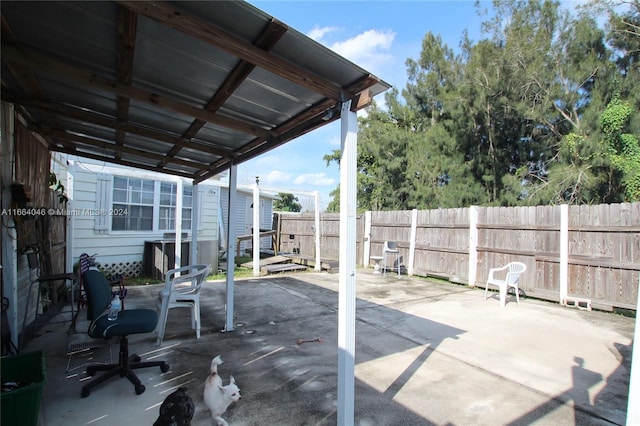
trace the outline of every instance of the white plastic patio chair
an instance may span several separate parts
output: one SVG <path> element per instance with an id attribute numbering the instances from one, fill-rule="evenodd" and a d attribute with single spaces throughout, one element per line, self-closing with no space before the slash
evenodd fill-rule
<path id="1" fill-rule="evenodd" d="M 491 268 L 489 271 L 489 275 L 485 289 L 485 300 L 487 299 L 488 289 L 490 284 L 498 287 L 499 289 L 500 303 L 503 308 L 506 304 L 506 295 L 509 287 L 514 288 L 517 303 L 519 304 L 519 292 L 518 285 L 521 274 L 526 271 L 526 265 L 521 262 L 512 262 L 502 267 L 496 268 Z M 507 270 L 506 276 L 500 273 Z M 504 276 L 504 279 L 499 278 L 500 274 Z"/>
<path id="2" fill-rule="evenodd" d="M 385 275 L 388 268 L 388 264 L 387 257 L 389 255 L 395 255 L 397 261 L 393 264 L 394 266 L 390 269 L 395 269 L 395 264 L 397 266 L 398 276 L 400 276 L 400 262 L 399 251 L 397 246 L 397 242 L 393 241 L 385 241 L 383 249 L 384 265 L 383 275 Z"/>
<path id="3" fill-rule="evenodd" d="M 196 338 L 200 339 L 200 330 L 201 326 L 200 317 L 199 295 L 202 284 L 210 272 L 211 265 L 201 264 L 184 266 L 180 268 L 169 270 L 166 275 L 164 288 L 160 291 L 157 303 L 158 318 L 157 335 L 157 345 L 160 346 L 164 337 L 168 315 L 168 311 L 173 308 L 182 307 L 187 307 L 191 309 L 191 321 L 192 329 L 196 329 Z"/>

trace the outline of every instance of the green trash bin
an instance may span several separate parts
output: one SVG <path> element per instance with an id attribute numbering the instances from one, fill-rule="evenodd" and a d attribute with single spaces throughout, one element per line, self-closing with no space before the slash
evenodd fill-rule
<path id="1" fill-rule="evenodd" d="M 41 351 L 37 351 L 13 356 L 0 357 L 0 376 L 2 383 L 2 390 L 0 403 L 1 419 L 1 424 L 9 426 L 37 426 L 42 388 L 46 381 L 44 356 Z"/>

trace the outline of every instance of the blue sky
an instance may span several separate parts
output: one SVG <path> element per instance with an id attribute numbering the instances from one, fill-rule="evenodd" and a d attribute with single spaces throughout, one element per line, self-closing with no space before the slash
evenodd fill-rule
<path id="1" fill-rule="evenodd" d="M 358 65 L 401 90 L 406 84 L 406 59 L 419 57 L 422 40 L 428 31 L 441 35 L 444 42 L 456 50 L 466 28 L 472 40 L 479 40 L 481 18 L 477 15 L 474 1 L 317 1 L 250 1 L 253 5 L 337 52 Z M 322 157 L 340 147 L 340 133 L 339 120 L 238 166 L 238 183 L 251 185 L 259 175 L 261 187 L 289 192 L 300 191 L 307 192 L 318 191 L 320 195 L 320 207 L 322 212 L 331 199 L 329 194 L 339 183 L 339 171 L 336 163 L 327 167 Z M 312 198 L 296 194 L 305 209 L 313 209 Z M 490 2 L 483 2 L 481 7 L 490 7 Z"/>

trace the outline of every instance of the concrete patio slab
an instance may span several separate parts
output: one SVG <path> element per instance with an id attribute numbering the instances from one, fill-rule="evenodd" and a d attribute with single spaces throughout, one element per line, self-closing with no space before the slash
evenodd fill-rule
<path id="1" fill-rule="evenodd" d="M 483 290 L 404 276 L 373 274 L 371 269 L 362 269 L 357 274 L 355 425 L 608 425 L 625 423 L 634 319 L 608 313 L 584 311 L 524 298 L 519 305 L 510 297 L 505 308 L 501 308 L 496 294 L 485 301 Z M 202 337 L 197 341 L 191 329 L 188 310 L 172 309 L 162 347 L 156 347 L 154 334 L 130 336 L 130 348 L 144 359 L 165 359 L 172 369 L 163 375 L 158 368 L 137 371 L 147 390 L 138 397 L 127 379 L 114 379 L 94 389 L 88 398 L 80 398 L 81 383 L 87 379 L 81 367 L 67 373 L 67 326 L 58 324 L 47 326 L 24 350 L 44 350 L 47 367 L 40 419 L 42 425 L 128 424 L 152 425 L 163 399 L 178 386 L 187 386 L 197 408 L 193 425 L 210 425 L 211 419 L 202 399 L 203 386 L 212 356 L 220 354 L 224 361 L 219 370 L 225 385 L 231 373 L 242 391 L 242 401 L 230 407 L 224 417 L 233 425 L 336 425 L 337 397 L 337 338 L 338 274 L 316 272 L 236 280 L 235 331 L 223 334 L 225 283 L 207 282 L 202 295 Z M 159 285 L 130 287 L 125 307 L 154 307 Z M 109 351 L 105 346 L 72 356 L 71 369 L 87 362 L 108 361 Z M 113 356 L 117 357 L 117 345 L 112 346 Z"/>

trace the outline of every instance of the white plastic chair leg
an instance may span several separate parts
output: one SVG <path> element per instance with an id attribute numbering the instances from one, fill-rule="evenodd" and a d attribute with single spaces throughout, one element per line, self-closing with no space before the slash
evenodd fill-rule
<path id="1" fill-rule="evenodd" d="M 164 300 L 161 307 L 160 314 L 158 319 L 157 332 L 157 346 L 161 345 L 165 333 L 166 325 L 168 314 L 168 301 Z"/>
<path id="2" fill-rule="evenodd" d="M 201 338 L 200 337 L 201 324 L 200 317 L 200 313 L 199 304 L 197 303 L 195 304 L 194 305 L 194 310 L 193 310 L 195 322 L 196 336 L 197 339 Z"/>
<path id="3" fill-rule="evenodd" d="M 383 275 L 386 275 L 386 271 L 388 266 L 387 255 L 386 251 L 383 255 L 384 259 Z"/>

